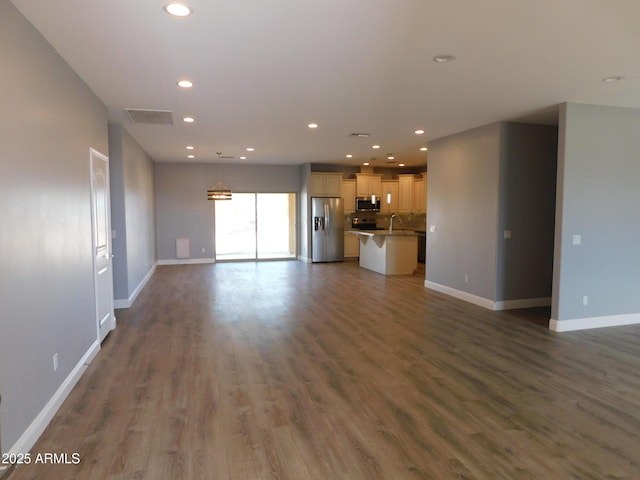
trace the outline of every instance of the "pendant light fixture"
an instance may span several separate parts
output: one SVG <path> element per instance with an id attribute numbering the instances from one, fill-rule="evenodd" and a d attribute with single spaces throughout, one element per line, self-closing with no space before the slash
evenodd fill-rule
<path id="1" fill-rule="evenodd" d="M 215 201 L 216 200 L 232 200 L 232 193 L 231 189 L 226 186 L 219 180 L 218 183 L 211 189 L 207 190 L 207 199 Z M 222 153 L 222 152 L 216 152 L 218 156 L 219 161 Z"/>

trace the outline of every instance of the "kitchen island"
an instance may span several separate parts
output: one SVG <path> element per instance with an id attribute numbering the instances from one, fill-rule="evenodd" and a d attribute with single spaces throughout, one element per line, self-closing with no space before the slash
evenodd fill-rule
<path id="1" fill-rule="evenodd" d="M 417 269 L 417 255 L 418 233 L 408 230 L 395 230 L 391 232 L 387 230 L 353 230 L 348 232 L 358 236 L 360 243 L 359 263 L 361 267 L 386 275 L 413 274 Z"/>

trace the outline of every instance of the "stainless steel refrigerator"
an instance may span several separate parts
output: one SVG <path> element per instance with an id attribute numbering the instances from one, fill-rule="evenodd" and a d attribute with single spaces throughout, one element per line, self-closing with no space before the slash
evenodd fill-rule
<path id="1" fill-rule="evenodd" d="M 328 198 L 312 197 L 311 217 L 312 237 L 312 262 L 323 262 L 344 261 L 344 223 L 343 213 L 344 211 L 342 198 Z"/>

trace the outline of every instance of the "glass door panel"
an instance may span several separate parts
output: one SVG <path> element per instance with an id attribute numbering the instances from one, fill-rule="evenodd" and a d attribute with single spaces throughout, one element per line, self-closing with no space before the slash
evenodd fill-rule
<path id="1" fill-rule="evenodd" d="M 247 260 L 256 259 L 256 194 L 233 193 L 231 200 L 215 201 L 215 238 L 216 260 Z"/>
<path id="2" fill-rule="evenodd" d="M 259 259 L 295 258 L 296 254 L 295 235 L 295 194 L 257 194 L 256 208 L 257 212 L 257 239 L 258 250 L 257 255 Z"/>

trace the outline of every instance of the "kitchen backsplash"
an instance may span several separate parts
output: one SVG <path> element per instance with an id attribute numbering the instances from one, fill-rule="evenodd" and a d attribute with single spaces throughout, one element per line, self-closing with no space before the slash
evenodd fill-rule
<path id="1" fill-rule="evenodd" d="M 422 230 L 426 231 L 426 214 L 419 214 L 409 213 L 407 214 L 398 214 L 400 221 L 394 219 L 394 228 L 398 228 L 412 230 Z M 391 214 L 387 213 L 376 213 L 376 226 L 379 228 L 388 228 L 389 226 Z M 344 226 L 345 230 L 350 230 L 352 225 L 352 219 L 354 216 L 363 215 L 356 213 L 344 214 Z M 365 215 L 369 216 L 372 214 L 367 214 Z"/>

